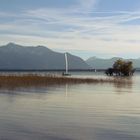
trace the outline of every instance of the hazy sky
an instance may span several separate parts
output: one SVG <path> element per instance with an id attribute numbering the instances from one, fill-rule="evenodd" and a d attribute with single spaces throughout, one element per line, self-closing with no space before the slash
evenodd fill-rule
<path id="1" fill-rule="evenodd" d="M 14 42 L 19 44 L 28 45 L 44 45 L 52 49 L 63 52 L 68 51 L 72 53 L 80 56 L 84 58 L 88 58 L 89 56 L 106 57 L 118 56 L 132 58 L 136 58 L 140 57 L 140 0 L 0 0 L 0 46 L 9 42 Z"/>

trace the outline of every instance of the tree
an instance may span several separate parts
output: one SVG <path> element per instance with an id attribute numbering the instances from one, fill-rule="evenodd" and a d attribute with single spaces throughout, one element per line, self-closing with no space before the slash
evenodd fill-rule
<path id="1" fill-rule="evenodd" d="M 133 67 L 133 63 L 130 61 L 125 61 L 120 59 L 116 61 L 113 65 L 113 68 L 115 72 L 116 70 L 116 74 L 119 75 L 128 76 L 133 75 L 134 71 Z"/>
<path id="2" fill-rule="evenodd" d="M 120 59 L 115 62 L 114 63 L 112 68 L 109 68 L 104 72 L 108 75 L 113 76 L 114 74 L 118 76 L 127 76 L 134 75 L 132 74 L 136 71 L 135 70 L 133 67 L 133 63 L 130 61 L 125 61 Z"/>
<path id="3" fill-rule="evenodd" d="M 122 73 L 121 74 L 124 64 L 126 63 L 122 60 L 120 59 L 116 61 L 113 65 L 114 72 L 115 74 L 120 76 Z"/>

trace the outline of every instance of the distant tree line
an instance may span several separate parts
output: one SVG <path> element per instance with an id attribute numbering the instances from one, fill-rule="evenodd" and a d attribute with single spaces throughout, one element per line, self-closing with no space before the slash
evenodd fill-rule
<path id="1" fill-rule="evenodd" d="M 133 67 L 133 62 L 129 61 L 125 61 L 120 59 L 118 60 L 114 63 L 112 68 L 108 68 L 105 72 L 107 75 L 112 76 L 114 75 L 119 76 L 130 76 L 134 74 L 135 70 Z"/>

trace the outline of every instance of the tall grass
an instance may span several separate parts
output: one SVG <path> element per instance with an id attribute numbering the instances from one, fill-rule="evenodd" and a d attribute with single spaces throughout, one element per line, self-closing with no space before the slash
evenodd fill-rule
<path id="1" fill-rule="evenodd" d="M 129 85 L 129 80 L 121 79 L 117 78 L 111 79 L 113 78 L 109 79 L 110 78 L 104 79 L 87 78 L 84 79 L 84 78 L 63 77 L 64 76 L 59 77 L 57 76 L 53 76 L 47 75 L 49 76 L 32 75 L 0 75 L 0 88 L 5 88 L 9 89 L 10 88 L 27 87 L 47 86 L 54 85 L 60 85 L 68 83 L 69 84 L 81 84 L 85 83 L 89 84 L 108 83 L 120 84 L 124 84 L 128 83 Z"/>

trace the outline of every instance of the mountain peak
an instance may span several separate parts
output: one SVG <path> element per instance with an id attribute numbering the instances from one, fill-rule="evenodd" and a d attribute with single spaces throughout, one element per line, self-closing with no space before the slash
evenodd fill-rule
<path id="1" fill-rule="evenodd" d="M 35 48 L 43 50 L 44 49 L 45 50 L 52 51 L 52 50 L 45 46 L 38 45 L 38 46 L 35 47 Z"/>
<path id="2" fill-rule="evenodd" d="M 12 49 L 19 47 L 23 47 L 19 45 L 12 42 L 11 42 L 6 45 L 4 46 Z"/>
<path id="3" fill-rule="evenodd" d="M 14 46 L 18 44 L 12 43 L 14 42 L 10 42 L 5 46 Z"/>
<path id="4" fill-rule="evenodd" d="M 46 51 L 44 50 L 48 51 L 52 51 L 52 50 L 44 46 L 39 45 L 35 47 L 36 46 L 25 46 L 14 43 L 12 42 L 10 42 L 6 45 L 5 46 L 12 49 L 17 48 L 27 48 L 28 49 L 29 48 L 33 50 L 35 49 L 36 50 L 43 50 Z"/>
<path id="5" fill-rule="evenodd" d="M 35 46 L 37 47 L 31 46 L 27 46 L 19 45 L 11 42 L 1 47 L 0 48 L 0 57 L 1 55 L 0 64 L 0 69 L 27 69 L 25 70 L 34 69 L 57 69 L 55 70 L 61 69 L 65 69 L 65 61 L 63 53 L 56 52 L 44 46 Z M 69 56 L 69 69 L 88 69 L 89 67 L 85 62 L 85 61 L 78 57 L 70 54 L 68 54 Z"/>
<path id="6" fill-rule="evenodd" d="M 114 57 L 110 59 L 113 60 L 117 60 L 122 59 L 124 58 L 118 57 Z"/>

